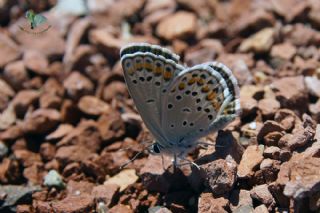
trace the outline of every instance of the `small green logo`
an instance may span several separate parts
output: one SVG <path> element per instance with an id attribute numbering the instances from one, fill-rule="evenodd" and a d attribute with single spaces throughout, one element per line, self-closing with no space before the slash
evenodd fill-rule
<path id="1" fill-rule="evenodd" d="M 25 16 L 28 22 L 28 25 L 31 27 L 28 29 L 24 28 L 26 27 L 19 26 L 20 29 L 25 32 L 32 34 L 40 34 L 48 31 L 51 27 L 52 26 L 47 23 L 48 21 L 46 17 L 40 14 L 36 14 L 31 10 L 30 10 L 26 12 Z M 41 31 L 38 30 L 39 26 L 46 24 L 48 25 L 43 28 L 39 30 Z"/>

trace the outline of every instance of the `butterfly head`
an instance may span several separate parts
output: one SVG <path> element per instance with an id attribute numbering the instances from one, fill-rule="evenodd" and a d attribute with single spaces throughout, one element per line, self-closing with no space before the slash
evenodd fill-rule
<path id="1" fill-rule="evenodd" d="M 154 143 L 150 146 L 149 151 L 150 153 L 156 155 L 161 154 L 161 152 L 163 148 L 159 143 L 156 142 Z"/>

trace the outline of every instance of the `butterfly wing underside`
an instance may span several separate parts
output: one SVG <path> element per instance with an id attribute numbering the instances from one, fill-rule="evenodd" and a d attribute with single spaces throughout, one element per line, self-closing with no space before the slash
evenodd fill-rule
<path id="1" fill-rule="evenodd" d="M 164 143 L 167 141 L 167 136 L 163 133 L 161 116 L 162 112 L 162 104 L 167 87 L 173 80 L 184 68 L 184 67 L 178 64 L 179 57 L 168 50 L 156 45 L 151 45 L 142 43 L 140 44 L 132 44 L 123 48 L 120 53 L 121 57 L 121 63 L 124 71 L 124 75 L 128 88 L 130 94 L 135 104 L 138 111 L 147 127 L 158 141 Z"/>
<path id="2" fill-rule="evenodd" d="M 212 62 L 194 66 L 182 71 L 168 87 L 168 91 L 162 106 L 163 109 L 162 114 L 162 127 L 164 132 L 173 143 L 193 143 L 198 139 L 210 133 L 218 130 L 222 128 L 232 121 L 240 112 L 239 95 L 239 89 L 236 80 L 229 69 L 222 64 L 216 62 Z"/>

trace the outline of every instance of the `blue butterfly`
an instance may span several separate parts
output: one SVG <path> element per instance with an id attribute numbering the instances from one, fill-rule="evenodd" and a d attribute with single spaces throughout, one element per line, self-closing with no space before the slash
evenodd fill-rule
<path id="1" fill-rule="evenodd" d="M 134 43 L 122 48 L 120 52 L 122 66 L 124 71 L 124 75 L 129 92 L 143 121 L 154 137 L 155 141 L 150 147 L 151 152 L 157 154 L 165 154 L 173 156 L 175 165 L 179 159 L 186 160 L 184 156 L 201 143 L 199 139 L 211 133 L 223 128 L 237 117 L 240 113 L 239 90 L 237 81 L 230 69 L 221 63 L 217 62 L 210 62 L 197 65 L 189 68 L 178 64 L 179 56 L 167 49 L 159 46 L 145 43 Z"/>

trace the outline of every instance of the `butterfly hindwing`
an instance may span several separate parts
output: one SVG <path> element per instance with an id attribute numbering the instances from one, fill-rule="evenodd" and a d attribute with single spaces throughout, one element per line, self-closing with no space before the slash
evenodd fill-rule
<path id="1" fill-rule="evenodd" d="M 224 115 L 226 107 L 229 107 L 229 104 L 237 99 L 234 94 L 238 94 L 238 89 L 237 84 L 231 83 L 225 78 L 225 76 L 216 70 L 208 63 L 205 64 L 197 65 L 191 68 L 187 69 L 180 73 L 174 81 L 170 85 L 164 102 L 162 107 L 165 109 L 162 113 L 162 117 L 163 123 L 162 128 L 164 129 L 166 136 L 167 134 L 172 142 L 193 143 L 198 139 L 206 135 L 211 131 L 216 131 L 218 127 L 222 128 L 229 122 L 234 119 L 234 115 Z"/>
<path id="2" fill-rule="evenodd" d="M 147 127 L 158 141 L 167 141 L 166 136 L 163 132 L 161 126 L 161 118 L 162 108 L 161 108 L 164 95 L 166 88 L 173 80 L 184 68 L 176 62 L 178 56 L 174 55 L 168 50 L 156 45 L 151 45 L 142 43 L 140 44 L 132 44 L 122 49 L 120 53 L 122 66 L 124 71 L 124 75 L 130 94 L 136 105 L 138 111 Z"/>

